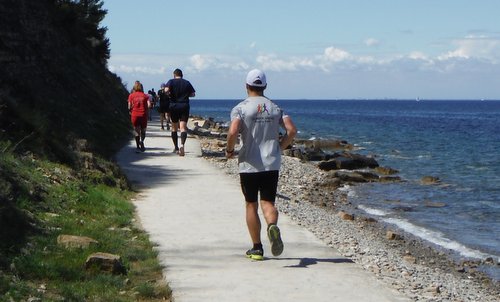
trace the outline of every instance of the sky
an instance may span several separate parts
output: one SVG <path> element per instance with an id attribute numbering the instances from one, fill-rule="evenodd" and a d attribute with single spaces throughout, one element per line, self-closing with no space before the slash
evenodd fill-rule
<path id="1" fill-rule="evenodd" d="M 500 0 L 494 0 L 341 0 L 296 1 L 292 0 L 254 0 L 249 2 L 236 0 L 185 0 L 181 1 L 159 0 L 103 0 L 107 15 L 101 25 L 108 28 L 107 36 L 110 40 L 111 56 L 108 62 L 108 69 L 117 74 L 128 87 L 136 80 L 141 81 L 147 90 L 152 88 L 156 90 L 171 77 L 174 69 L 180 68 L 196 90 L 197 99 L 241 99 L 246 97 L 245 80 L 248 71 L 257 67 L 266 73 L 268 84 L 265 94 L 270 98 L 281 99 L 500 99 Z"/>

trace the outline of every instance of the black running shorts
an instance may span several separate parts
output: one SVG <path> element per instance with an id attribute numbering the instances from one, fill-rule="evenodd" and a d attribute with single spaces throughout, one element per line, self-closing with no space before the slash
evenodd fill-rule
<path id="1" fill-rule="evenodd" d="M 187 106 L 180 108 L 170 108 L 170 117 L 172 122 L 174 123 L 178 123 L 179 121 L 186 122 L 188 121 L 189 117 L 190 110 L 190 106 L 188 104 Z"/>
<path id="2" fill-rule="evenodd" d="M 246 173 L 240 173 L 240 182 L 243 194 L 244 194 L 246 202 L 258 202 L 258 194 L 260 191 L 260 200 L 275 202 L 277 190 L 278 181 L 279 177 L 279 171 L 264 171 L 266 172 Z"/>

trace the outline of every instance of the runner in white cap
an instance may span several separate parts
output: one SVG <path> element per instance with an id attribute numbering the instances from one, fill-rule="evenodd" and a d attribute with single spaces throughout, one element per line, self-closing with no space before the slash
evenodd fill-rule
<path id="1" fill-rule="evenodd" d="M 281 109 L 264 95 L 267 84 L 266 74 L 257 69 L 249 71 L 246 80 L 247 98 L 232 109 L 231 114 L 231 123 L 227 139 L 226 157 L 230 158 L 234 155 L 236 142 L 239 134 L 241 134 L 241 147 L 238 157 L 241 187 L 246 201 L 246 220 L 253 247 L 246 252 L 247 257 L 256 260 L 263 260 L 264 253 L 261 240 L 261 224 L 258 212 L 260 192 L 260 203 L 267 226 L 267 232 L 271 245 L 271 251 L 274 256 L 280 255 L 284 249 L 280 231 L 277 225 L 278 219 L 278 212 L 275 206 L 275 201 L 281 161 L 281 151 L 291 144 L 296 134 L 297 130 L 290 117 L 284 114 Z M 286 134 L 280 138 L 279 133 L 281 128 L 286 129 Z"/>

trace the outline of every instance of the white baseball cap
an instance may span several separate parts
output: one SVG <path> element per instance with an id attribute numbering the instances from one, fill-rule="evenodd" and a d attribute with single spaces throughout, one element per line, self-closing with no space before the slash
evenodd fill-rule
<path id="1" fill-rule="evenodd" d="M 260 87 L 266 87 L 267 84 L 265 75 L 261 70 L 257 69 L 253 69 L 248 73 L 246 78 L 246 82 L 249 86 Z"/>

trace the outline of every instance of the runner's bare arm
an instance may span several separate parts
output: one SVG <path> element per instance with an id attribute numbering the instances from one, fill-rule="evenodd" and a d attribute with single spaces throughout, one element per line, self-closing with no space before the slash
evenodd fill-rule
<path id="1" fill-rule="evenodd" d="M 280 148 L 283 150 L 287 148 L 292 142 L 296 135 L 297 131 L 296 127 L 293 122 L 291 118 L 288 116 L 284 116 L 283 119 L 284 127 L 286 131 L 286 133 L 283 137 L 280 142 Z"/>
<path id="2" fill-rule="evenodd" d="M 241 121 L 239 118 L 236 118 L 231 121 L 230 127 L 228 131 L 227 141 L 226 150 L 226 157 L 230 159 L 233 155 L 235 146 L 239 132 L 239 129 Z"/>

